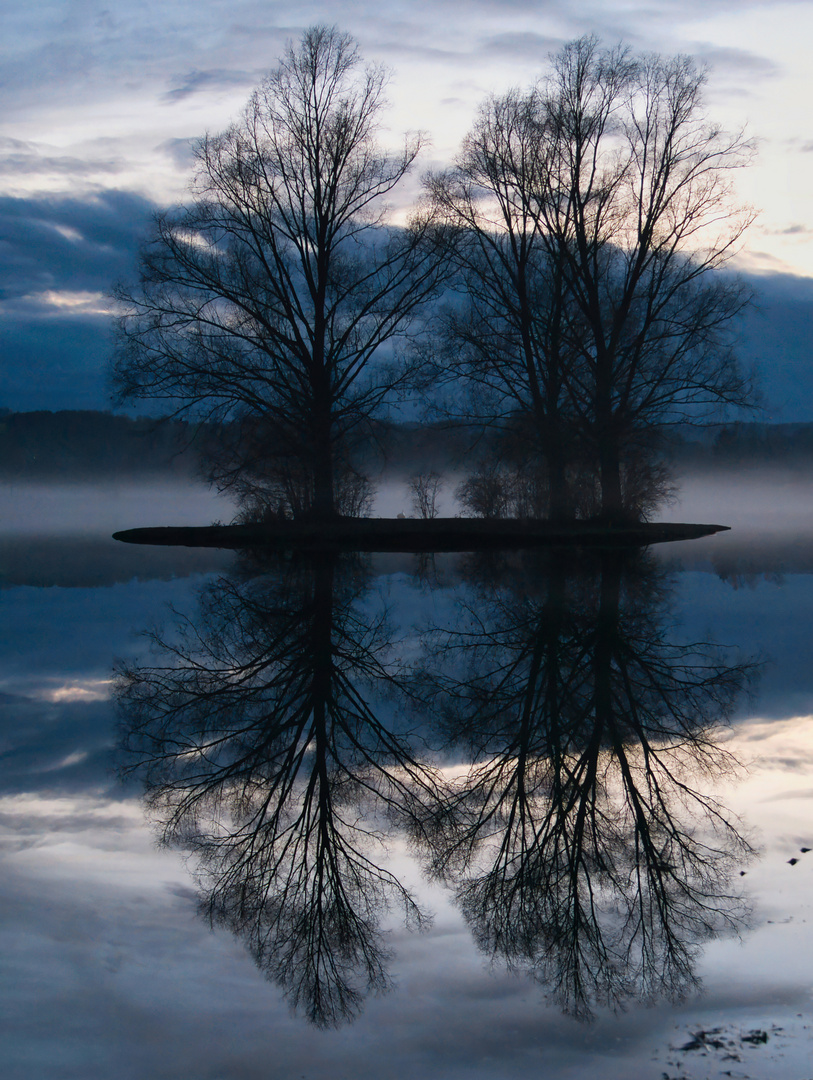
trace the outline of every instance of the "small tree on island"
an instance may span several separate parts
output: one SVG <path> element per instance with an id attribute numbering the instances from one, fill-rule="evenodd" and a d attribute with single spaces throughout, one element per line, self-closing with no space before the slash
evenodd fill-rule
<path id="1" fill-rule="evenodd" d="M 408 487 L 412 496 L 412 508 L 421 519 L 435 519 L 438 510 L 437 503 L 443 484 L 443 478 L 439 473 L 433 470 L 428 470 L 417 474 L 410 478 Z"/>
<path id="2" fill-rule="evenodd" d="M 437 255 L 420 243 L 420 228 L 387 229 L 383 200 L 410 169 L 421 146 L 419 136 L 408 137 L 399 155 L 384 153 L 375 140 L 388 75 L 381 67 L 363 67 L 354 39 L 332 28 L 307 29 L 298 45 L 289 44 L 281 62 L 251 97 L 241 119 L 221 135 L 207 136 L 197 148 L 197 167 L 189 206 L 157 216 L 154 234 L 141 255 L 141 287 L 116 291 L 123 310 L 113 379 L 119 400 L 165 400 L 175 411 L 229 423 L 239 434 L 212 474 L 222 487 L 234 483 L 256 497 L 251 478 L 266 486 L 275 506 L 294 483 L 296 510 L 328 518 L 337 513 L 337 489 L 352 445 L 384 400 L 404 383 L 405 371 L 381 350 L 405 332 L 415 313 L 436 288 Z"/>

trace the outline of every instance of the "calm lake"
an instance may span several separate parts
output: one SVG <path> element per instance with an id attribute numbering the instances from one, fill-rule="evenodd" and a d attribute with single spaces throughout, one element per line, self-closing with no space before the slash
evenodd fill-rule
<path id="1" fill-rule="evenodd" d="M 230 520 L 231 507 L 199 487 L 5 486 L 0 489 L 1 682 L 0 832 L 2 851 L 4 1073 L 9 1080 L 352 1078 L 412 1080 L 731 1077 L 798 1080 L 813 1076 L 813 641 L 813 484 L 795 475 L 690 480 L 664 519 L 731 524 L 731 532 L 630 555 L 381 556 L 275 560 L 212 550 L 138 548 L 111 541 L 114 528 Z M 408 512 L 406 492 L 393 486 L 378 496 L 377 513 Z"/>

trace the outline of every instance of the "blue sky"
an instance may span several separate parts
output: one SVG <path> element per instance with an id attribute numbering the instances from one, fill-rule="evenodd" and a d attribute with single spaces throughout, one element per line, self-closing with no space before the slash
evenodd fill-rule
<path id="1" fill-rule="evenodd" d="M 225 128 L 289 40 L 313 22 L 337 23 L 358 38 L 365 58 L 385 64 L 393 71 L 382 141 L 397 144 L 406 128 L 424 130 L 431 143 L 393 210 L 406 208 L 417 193 L 422 170 L 450 162 L 483 97 L 532 80 L 545 70 L 548 55 L 573 37 L 592 31 L 609 44 L 623 39 L 635 49 L 691 53 L 709 66 L 708 114 L 730 129 L 745 128 L 758 144 L 757 161 L 737 178 L 738 198 L 759 211 L 739 257 L 740 268 L 756 279 L 760 307 L 747 324 L 742 353 L 764 366 L 769 420 L 813 419 L 813 376 L 809 371 L 808 348 L 813 320 L 813 129 L 807 44 L 813 37 L 813 3 L 649 0 L 577 3 L 570 0 L 443 0 L 374 4 L 369 0 L 303 3 L 295 8 L 270 0 L 145 3 L 123 0 L 109 6 L 95 0 L 42 0 L 30 8 L 4 3 L 0 69 L 0 408 L 106 407 L 104 371 L 110 347 L 105 294 L 113 282 L 134 275 L 136 251 L 155 207 L 182 200 L 189 178 L 190 148 L 204 132 Z"/>

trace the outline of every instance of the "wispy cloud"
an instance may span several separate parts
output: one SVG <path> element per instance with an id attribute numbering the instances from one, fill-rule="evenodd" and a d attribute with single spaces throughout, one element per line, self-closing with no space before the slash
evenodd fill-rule
<path id="1" fill-rule="evenodd" d="M 86 177 L 102 173 L 115 173 L 123 167 L 123 159 L 119 158 L 104 160 L 57 153 L 56 148 L 33 142 L 0 136 L 0 174 L 19 176 L 58 175 L 66 177 Z"/>
<path id="2" fill-rule="evenodd" d="M 498 56 L 504 58 L 519 58 L 535 60 L 541 68 L 546 66 L 548 55 L 562 45 L 562 38 L 535 33 L 505 32 L 491 35 L 483 39 L 478 51 L 486 55 Z"/>
<path id="3" fill-rule="evenodd" d="M 803 236 L 813 234 L 813 227 L 799 223 L 795 223 L 786 227 L 773 230 L 763 229 L 764 235 L 791 236 Z"/>
<path id="4" fill-rule="evenodd" d="M 0 404 L 13 408 L 109 407 L 106 371 L 110 353 L 110 319 L 106 297 L 115 281 L 129 279 L 136 273 L 136 253 L 149 228 L 154 204 L 132 193 L 110 190 L 85 197 L 0 197 L 0 310 L 4 354 L 15 360 L 0 367 Z"/>
<path id="5" fill-rule="evenodd" d="M 781 75 L 781 67 L 768 57 L 748 50 L 713 45 L 703 41 L 690 45 L 688 50 L 711 68 L 716 76 L 745 76 L 752 79 L 772 78 Z"/>
<path id="6" fill-rule="evenodd" d="M 66 291 L 74 294 L 107 292 L 114 280 L 134 273 L 136 252 L 150 224 L 155 206 L 144 198 L 128 192 L 109 190 L 85 197 L 0 197 L 0 301 L 8 301 L 38 294 L 59 294 Z"/>
<path id="7" fill-rule="evenodd" d="M 193 70 L 181 76 L 174 77 L 171 81 L 177 85 L 163 94 L 163 101 L 168 102 L 177 102 L 196 94 L 212 90 L 227 89 L 243 86 L 249 90 L 262 78 L 262 71 L 219 69 L 210 70 Z"/>
<path id="8" fill-rule="evenodd" d="M 180 170 L 186 171 L 190 169 L 194 161 L 194 150 L 199 141 L 195 136 L 188 138 L 173 138 L 165 140 L 157 145 L 156 149 L 166 154 Z"/>

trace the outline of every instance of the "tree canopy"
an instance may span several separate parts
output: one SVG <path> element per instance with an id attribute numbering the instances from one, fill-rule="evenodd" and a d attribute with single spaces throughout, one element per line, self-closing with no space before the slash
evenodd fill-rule
<path id="1" fill-rule="evenodd" d="M 190 204 L 157 217 L 154 236 L 143 252 L 140 289 L 118 291 L 124 309 L 114 381 L 121 398 L 157 398 L 215 419 L 246 419 L 237 455 L 216 464 L 219 481 L 244 485 L 257 478 L 297 493 L 295 508 L 330 515 L 336 510 L 337 469 L 345 468 L 348 439 L 400 383 L 403 372 L 375 354 L 408 328 L 412 315 L 435 287 L 437 260 L 412 229 L 386 229 L 384 198 L 410 170 L 420 147 L 420 137 L 408 137 L 399 155 L 386 154 L 375 141 L 388 76 L 382 67 L 363 67 L 354 39 L 332 28 L 314 27 L 288 48 L 278 66 L 253 94 L 240 120 L 222 134 L 206 137 L 199 146 Z"/>
<path id="2" fill-rule="evenodd" d="M 626 48 L 603 50 L 593 37 L 569 43 L 553 60 L 553 72 L 532 88 L 487 99 L 452 168 L 427 178 L 427 194 L 437 219 L 446 224 L 450 257 L 460 270 L 464 300 L 445 318 L 446 349 L 439 351 L 447 379 L 467 381 L 487 418 L 504 422 L 526 417 L 525 450 L 542 455 L 548 470 L 552 514 L 569 517 L 574 513 L 573 474 L 586 468 L 597 480 L 599 512 L 611 519 L 632 508 L 624 490 L 624 465 L 640 470 L 639 448 L 658 423 L 699 418 L 709 406 L 749 404 L 753 390 L 737 366 L 732 350 L 736 319 L 747 299 L 735 277 L 721 274 L 751 216 L 731 203 L 730 171 L 747 163 L 751 149 L 740 134 L 727 134 L 706 119 L 701 98 L 706 75 L 689 57 L 635 56 Z"/>
<path id="3" fill-rule="evenodd" d="M 733 356 L 736 320 L 747 298 L 736 278 L 723 270 L 751 216 L 731 203 L 730 172 L 748 162 L 750 144 L 707 120 L 702 97 L 706 74 L 690 58 L 637 55 L 626 48 L 603 49 L 593 36 L 569 43 L 551 60 L 552 70 L 534 86 L 487 99 L 453 166 L 425 178 L 426 197 L 408 227 L 395 227 L 387 216 L 386 198 L 412 167 L 422 139 L 408 136 L 399 154 L 386 153 L 376 142 L 387 76 L 383 68 L 363 65 L 353 39 L 333 28 L 313 27 L 291 45 L 231 128 L 200 142 L 190 204 L 161 216 L 143 254 L 141 287 L 118 291 L 123 311 L 114 380 L 121 398 L 157 398 L 212 419 L 233 421 L 211 473 L 216 480 L 288 513 L 329 516 L 365 505 L 364 481 L 354 474 L 353 441 L 410 381 L 409 364 L 395 362 L 395 342 L 412 339 L 412 362 L 430 372 L 432 385 L 450 386 L 459 416 L 504 428 L 509 454 L 531 492 L 512 500 L 534 516 L 623 518 L 642 515 L 664 483 L 650 457 L 653 434 L 664 423 L 699 419 L 711 408 L 749 405 L 754 391 Z M 415 348 L 416 314 L 443 289 L 460 295 L 436 320 L 429 347 Z"/>

